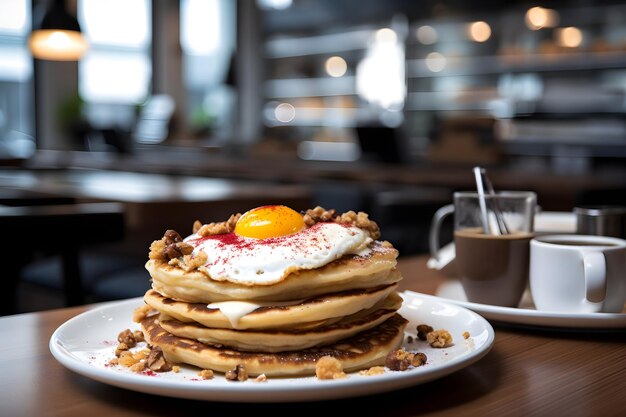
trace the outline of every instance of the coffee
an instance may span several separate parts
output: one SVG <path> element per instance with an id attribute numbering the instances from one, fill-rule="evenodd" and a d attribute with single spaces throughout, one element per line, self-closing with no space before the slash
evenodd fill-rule
<path id="1" fill-rule="evenodd" d="M 580 246 L 603 247 L 613 247 L 618 245 L 608 242 L 586 241 L 564 240 L 558 240 L 554 241 L 546 240 L 542 240 L 546 243 L 558 245 L 573 246 Z"/>
<path id="2" fill-rule="evenodd" d="M 493 300 L 498 300 L 498 305 L 514 307 L 518 305 L 528 282 L 529 260 L 529 242 L 534 237 L 533 233 L 519 232 L 503 235 L 485 235 L 481 228 L 467 228 L 455 231 L 454 236 L 456 251 L 456 261 L 461 277 L 461 281 L 468 299 L 478 303 L 493 304 Z"/>

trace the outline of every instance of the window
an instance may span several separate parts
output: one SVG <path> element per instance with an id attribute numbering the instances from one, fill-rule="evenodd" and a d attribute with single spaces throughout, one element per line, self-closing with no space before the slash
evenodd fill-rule
<path id="1" fill-rule="evenodd" d="M 150 56 L 151 34 L 151 4 L 149 0 L 80 0 L 78 6 L 79 21 L 90 45 L 90 49 L 79 64 L 79 92 L 82 99 L 89 103 L 101 103 L 134 105 L 142 102 L 149 96 L 151 80 L 151 61 Z"/>
<path id="2" fill-rule="evenodd" d="M 3 1 L 0 5 L 0 157 L 11 157 L 26 158 L 35 151 L 34 132 L 33 70 L 32 61 L 27 45 L 27 39 L 31 29 L 31 10 L 30 1 L 24 0 Z"/>
<path id="3" fill-rule="evenodd" d="M 183 54 L 183 83 L 186 95 L 187 121 L 193 133 L 201 136 L 210 132 L 215 136 L 226 138 L 232 134 L 233 121 L 236 98 L 232 83 L 233 58 L 236 45 L 236 2 L 229 0 L 181 0 L 180 20 L 180 41 Z"/>

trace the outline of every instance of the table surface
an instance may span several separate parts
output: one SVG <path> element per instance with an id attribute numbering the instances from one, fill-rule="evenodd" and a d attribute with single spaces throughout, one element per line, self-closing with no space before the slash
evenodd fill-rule
<path id="1" fill-rule="evenodd" d="M 49 352 L 48 343 L 53 331 L 64 322 L 90 307 L 84 306 L 0 318 L 0 416 L 103 416 L 194 415 L 198 413 L 216 415 L 294 415 L 305 410 L 312 415 L 336 414 L 338 409 L 346 410 L 353 415 L 378 415 L 393 416 L 416 415 L 454 416 L 465 415 L 490 416 L 518 415 L 523 416 L 626 416 L 626 332 L 565 331 L 512 327 L 495 323 L 496 336 L 493 348 L 485 357 L 468 367 L 440 379 L 394 392 L 342 400 L 309 403 L 253 404 L 211 403 L 162 397 L 125 390 L 90 380 L 64 368 Z M 399 267 L 404 277 L 400 288 L 434 294 L 443 278 L 438 272 L 427 269 L 425 256 L 400 258 Z"/>
<path id="2" fill-rule="evenodd" d="M 277 198 L 286 198 L 296 195 L 308 195 L 308 188 L 300 185 L 266 184 L 261 185 L 257 182 L 189 176 L 176 176 L 160 174 L 98 170 L 44 170 L 2 169 L 0 173 L 0 188 L 19 191 L 44 192 L 51 195 L 72 197 L 81 200 L 113 201 L 125 203 L 147 204 L 164 202 L 171 203 L 184 203 L 257 198 L 262 191 Z"/>

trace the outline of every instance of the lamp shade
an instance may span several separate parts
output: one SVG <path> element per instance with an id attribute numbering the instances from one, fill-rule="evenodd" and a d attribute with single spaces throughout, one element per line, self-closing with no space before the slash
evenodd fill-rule
<path id="1" fill-rule="evenodd" d="M 64 0 L 54 0 L 50 7 L 45 14 L 38 28 L 33 31 L 29 40 L 29 45 L 31 52 L 35 58 L 47 60 L 70 61 L 79 60 L 88 49 L 88 44 L 81 32 L 80 26 L 76 18 L 67 11 Z"/>

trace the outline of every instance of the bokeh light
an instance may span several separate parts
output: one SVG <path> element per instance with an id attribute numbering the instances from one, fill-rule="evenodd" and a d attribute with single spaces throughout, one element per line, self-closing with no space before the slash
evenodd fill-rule
<path id="1" fill-rule="evenodd" d="M 538 30 L 542 28 L 551 27 L 555 27 L 558 23 L 559 17 L 558 13 L 554 10 L 537 6 L 529 9 L 525 16 L 525 22 L 528 28 L 534 30 Z"/>
<path id="2" fill-rule="evenodd" d="M 428 69 L 432 72 L 441 72 L 446 66 L 447 62 L 446 57 L 442 54 L 438 52 L 430 52 L 426 57 L 425 63 Z"/>
<path id="3" fill-rule="evenodd" d="M 341 57 L 337 56 L 334 56 L 327 59 L 325 65 L 326 72 L 332 77 L 340 77 L 346 74 L 347 68 L 347 64 L 345 60 Z"/>
<path id="4" fill-rule="evenodd" d="M 437 30 L 433 27 L 428 25 L 424 25 L 419 27 L 416 31 L 416 37 L 419 42 L 425 45 L 430 45 L 436 43 L 438 40 L 438 34 Z"/>
<path id="5" fill-rule="evenodd" d="M 558 45 L 565 47 L 574 48 L 578 47 L 582 44 L 583 38 L 583 33 L 579 28 L 575 27 L 566 27 L 564 28 L 560 28 L 555 31 L 556 41 Z"/>
<path id="6" fill-rule="evenodd" d="M 468 27 L 468 35 L 471 40 L 478 42 L 484 42 L 488 40 L 491 36 L 492 31 L 490 25 L 483 21 L 472 22 Z"/>
<path id="7" fill-rule="evenodd" d="M 276 106 L 274 113 L 276 120 L 283 123 L 288 123 L 294 120 L 295 116 L 295 107 L 288 103 L 281 103 Z"/>

